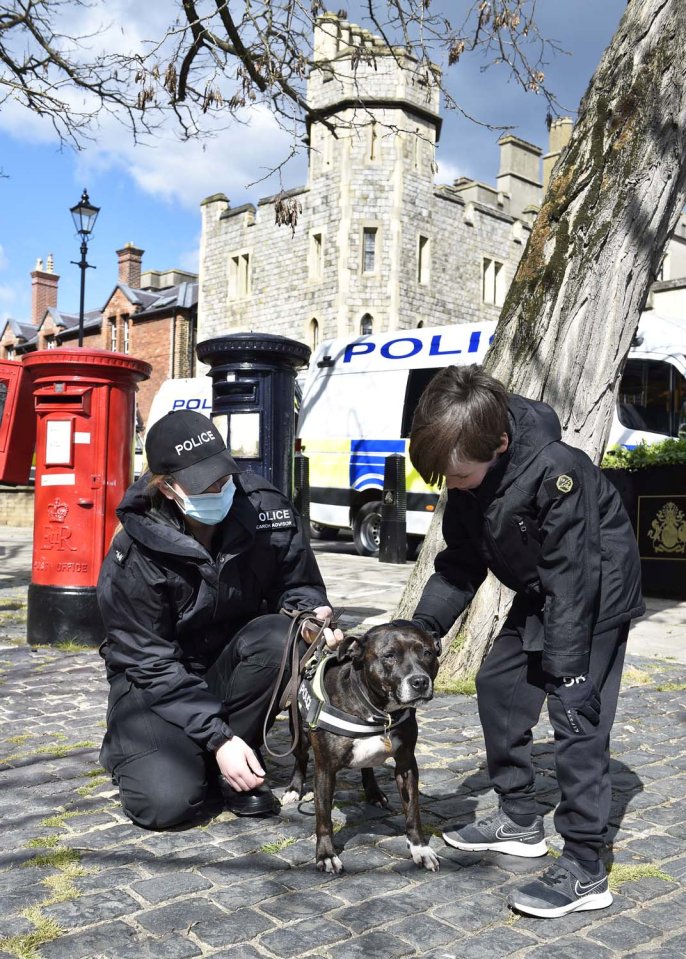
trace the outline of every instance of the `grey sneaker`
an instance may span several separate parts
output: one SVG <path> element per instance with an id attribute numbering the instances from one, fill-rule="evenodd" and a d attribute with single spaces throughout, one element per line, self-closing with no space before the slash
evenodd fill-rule
<path id="1" fill-rule="evenodd" d="M 499 810 L 494 814 L 458 829 L 450 829 L 443 832 L 443 839 L 449 845 L 461 850 L 472 851 L 495 851 L 510 855 L 529 858 L 541 857 L 547 853 L 547 847 L 544 837 L 542 817 L 537 816 L 533 824 L 527 827 L 520 826 L 509 818 L 503 811 Z"/>
<path id="2" fill-rule="evenodd" d="M 564 856 L 556 862 L 539 878 L 510 893 L 508 897 L 508 905 L 520 912 L 538 917 L 557 918 L 574 911 L 596 910 L 608 907 L 613 902 L 613 896 L 609 890 L 607 874 L 604 866 L 601 862 L 599 872 L 595 876 L 588 873 L 575 861 Z"/>

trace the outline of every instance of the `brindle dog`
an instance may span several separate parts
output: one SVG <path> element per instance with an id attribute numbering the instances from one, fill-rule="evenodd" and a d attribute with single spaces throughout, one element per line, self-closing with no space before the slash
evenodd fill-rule
<path id="1" fill-rule="evenodd" d="M 435 872 L 440 862 L 425 840 L 420 820 L 418 774 L 415 752 L 418 730 L 414 709 L 410 708 L 408 717 L 388 733 L 355 738 L 321 729 L 307 731 L 301 719 L 299 743 L 294 753 L 295 763 L 292 778 L 283 798 L 284 803 L 300 801 L 306 793 L 305 780 L 310 742 L 314 753 L 314 794 L 317 839 L 316 850 L 317 869 L 338 874 L 344 869 L 334 847 L 331 813 L 336 774 L 341 768 L 360 768 L 367 801 L 385 808 L 389 800 L 379 787 L 372 767 L 393 756 L 395 763 L 395 778 L 405 815 L 407 840 L 413 862 Z M 352 716 L 367 721 L 380 712 L 400 714 L 416 704 L 432 699 L 434 681 L 438 670 L 438 644 L 425 632 L 406 621 L 399 620 L 373 628 L 362 637 L 345 639 L 339 648 L 336 660 L 324 672 L 324 687 L 332 706 Z"/>

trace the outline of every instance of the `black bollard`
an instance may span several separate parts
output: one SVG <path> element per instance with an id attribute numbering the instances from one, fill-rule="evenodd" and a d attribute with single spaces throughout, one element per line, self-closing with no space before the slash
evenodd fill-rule
<path id="1" fill-rule="evenodd" d="M 379 558 L 380 562 L 399 564 L 405 564 L 407 555 L 406 504 L 405 457 L 400 454 L 392 454 L 386 457 L 384 469 L 384 487 L 382 497 Z"/>
<path id="2" fill-rule="evenodd" d="M 306 455 L 297 450 L 294 459 L 294 477 L 293 482 L 294 494 L 293 501 L 295 506 L 301 517 L 304 532 L 309 542 L 310 530 L 310 498 L 309 475 L 309 461 Z"/>

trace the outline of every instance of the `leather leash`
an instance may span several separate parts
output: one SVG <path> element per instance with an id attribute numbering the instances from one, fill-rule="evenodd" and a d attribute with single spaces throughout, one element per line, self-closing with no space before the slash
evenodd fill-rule
<path id="1" fill-rule="evenodd" d="M 297 694 L 302 674 L 307 663 L 325 644 L 324 632 L 327 627 L 335 628 L 335 623 L 331 617 L 321 621 L 315 617 L 312 611 L 293 611 L 282 609 L 282 613 L 292 618 L 292 622 L 288 632 L 277 676 L 263 726 L 263 745 L 268 754 L 275 758 L 284 758 L 293 753 L 298 744 L 300 736 L 300 729 Z M 289 659 L 291 664 L 291 677 L 278 702 L 278 712 L 289 707 L 293 740 L 289 748 L 284 752 L 274 752 L 268 745 L 268 722 L 274 708 Z M 299 659 L 298 641 L 306 624 L 318 628 L 318 633 L 303 656 Z"/>

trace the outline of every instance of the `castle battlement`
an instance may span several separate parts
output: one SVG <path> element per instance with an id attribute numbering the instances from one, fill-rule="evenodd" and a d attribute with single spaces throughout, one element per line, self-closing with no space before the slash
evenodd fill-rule
<path id="1" fill-rule="evenodd" d="M 324 114 L 340 113 L 351 109 L 382 105 L 410 113 L 415 111 L 439 121 L 440 71 L 435 65 L 421 64 L 402 47 L 388 47 L 383 38 L 330 13 L 317 17 L 315 25 L 313 62 L 308 80 L 307 99 L 311 108 Z"/>

